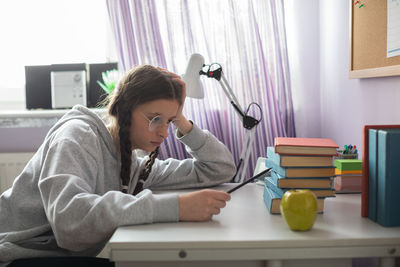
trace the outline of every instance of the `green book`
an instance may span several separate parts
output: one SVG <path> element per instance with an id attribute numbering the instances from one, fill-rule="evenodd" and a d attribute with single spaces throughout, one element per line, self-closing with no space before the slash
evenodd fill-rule
<path id="1" fill-rule="evenodd" d="M 334 166 L 338 169 L 342 171 L 349 171 L 358 170 L 362 170 L 362 160 L 356 159 L 335 159 L 334 162 Z"/>

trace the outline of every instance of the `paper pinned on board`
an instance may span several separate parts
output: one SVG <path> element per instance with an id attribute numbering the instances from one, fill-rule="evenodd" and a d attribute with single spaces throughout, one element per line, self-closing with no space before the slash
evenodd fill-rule
<path id="1" fill-rule="evenodd" d="M 391 57 L 398 56 L 400 55 L 400 0 L 387 0 L 387 58 Z"/>

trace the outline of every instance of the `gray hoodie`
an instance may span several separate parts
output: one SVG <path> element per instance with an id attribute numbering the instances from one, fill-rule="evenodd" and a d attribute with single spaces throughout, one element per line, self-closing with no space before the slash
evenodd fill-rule
<path id="1" fill-rule="evenodd" d="M 127 195 L 121 192 L 120 167 L 120 156 L 104 123 L 94 112 L 82 106 L 76 106 L 56 123 L 50 130 L 41 146 L 22 172 L 16 179 L 12 187 L 0 196 L 0 266 L 17 258 L 60 256 L 97 256 L 118 226 L 162 222 L 178 222 L 178 197 L 174 194 L 161 195 L 152 193 L 151 189 L 158 190 L 214 186 L 230 180 L 236 170 L 232 156 L 226 147 L 207 131 L 199 129 L 194 123 L 191 133 L 179 138 L 194 159 L 177 160 L 173 159 L 155 161 L 151 172 L 144 185 L 144 190 L 136 196 L 132 196 L 140 171 L 148 158 L 139 158 L 132 152 L 132 176 Z"/>

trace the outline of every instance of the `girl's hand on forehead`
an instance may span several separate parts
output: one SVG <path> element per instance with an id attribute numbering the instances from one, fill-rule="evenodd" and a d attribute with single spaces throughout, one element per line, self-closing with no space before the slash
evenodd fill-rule
<path id="1" fill-rule="evenodd" d="M 186 85 L 182 78 L 178 75 L 163 68 L 159 67 L 157 67 L 159 70 L 171 76 L 172 76 L 172 80 L 176 81 L 177 82 L 181 85 L 183 90 L 182 91 L 182 104 L 179 110 L 177 115 L 180 115 L 182 111 L 186 97 Z"/>
<path id="2" fill-rule="evenodd" d="M 186 97 L 186 85 L 185 83 L 180 76 L 165 69 L 158 67 L 159 70 L 171 77 L 172 80 L 178 83 L 182 86 L 182 105 L 180 105 L 177 111 L 176 118 L 173 123 L 177 127 L 179 135 L 180 136 L 186 135 L 193 128 L 193 124 L 189 121 L 185 117 L 182 112 L 184 105 Z"/>

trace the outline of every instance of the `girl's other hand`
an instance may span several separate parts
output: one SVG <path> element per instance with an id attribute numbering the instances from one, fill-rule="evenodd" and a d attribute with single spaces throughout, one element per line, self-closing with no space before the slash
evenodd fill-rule
<path id="1" fill-rule="evenodd" d="M 212 216 L 220 213 L 220 210 L 226 206 L 226 202 L 230 200 L 230 195 L 223 191 L 214 190 L 210 189 L 206 189 L 198 191 L 189 193 L 178 196 L 179 202 L 179 221 L 207 221 L 211 220 Z"/>

